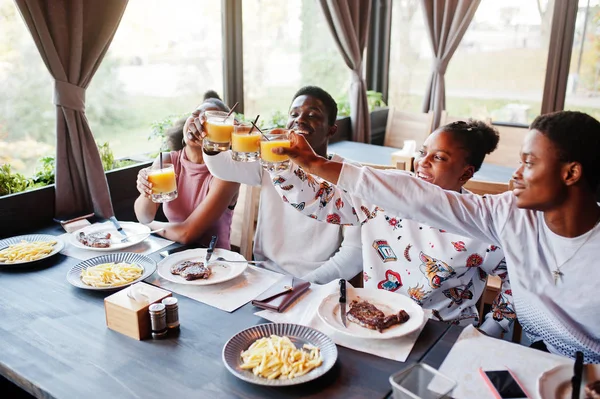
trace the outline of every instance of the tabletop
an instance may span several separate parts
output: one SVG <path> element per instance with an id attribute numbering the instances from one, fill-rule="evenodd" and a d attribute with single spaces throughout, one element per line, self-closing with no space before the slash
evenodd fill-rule
<path id="1" fill-rule="evenodd" d="M 190 397 L 235 398 L 382 398 L 390 389 L 388 377 L 403 367 L 403 363 L 381 358 L 338 346 L 338 359 L 332 370 L 312 382 L 285 388 L 263 387 L 244 382 L 228 372 L 221 359 L 221 352 L 227 340 L 241 330 L 267 321 L 252 314 L 258 310 L 249 304 L 230 314 L 177 294 L 181 324 L 179 335 L 167 339 L 138 341 L 106 328 L 103 300 L 109 293 L 78 289 L 67 282 L 66 274 L 79 260 L 59 254 L 28 267 L 0 268 L 0 307 L 2 315 L 0 349 L 0 374 L 35 396 L 46 398 L 84 397 L 88 399 L 110 397 L 127 398 Z M 448 325 L 431 320 L 426 325 L 406 362 L 421 361 L 448 329 Z M 61 234 L 61 227 L 53 227 L 37 233 Z M 161 256 L 155 252 L 151 257 L 158 262 Z"/>
<path id="2" fill-rule="evenodd" d="M 328 145 L 328 152 L 334 153 L 348 159 L 363 163 L 380 164 L 390 164 L 392 154 L 400 149 L 376 145 L 350 141 L 341 141 Z M 515 169 L 504 166 L 496 165 L 484 162 L 479 171 L 476 172 L 473 178 L 475 180 L 479 180 L 497 182 L 509 182 Z"/>

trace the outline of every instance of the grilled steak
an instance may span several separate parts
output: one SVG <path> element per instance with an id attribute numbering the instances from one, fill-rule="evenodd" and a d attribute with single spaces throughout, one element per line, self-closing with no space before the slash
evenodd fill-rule
<path id="1" fill-rule="evenodd" d="M 106 233 L 100 232 L 91 233 L 87 234 L 80 232 L 77 237 L 78 241 L 79 241 L 84 245 L 89 247 L 100 248 L 107 248 L 111 246 L 110 237 L 111 239 L 111 234 L 107 232 Z"/>
<path id="2" fill-rule="evenodd" d="M 201 262 L 196 262 L 195 261 L 196 265 L 191 265 L 185 268 L 180 274 L 180 276 L 189 281 L 199 279 L 205 279 L 209 278 L 211 274 L 211 270 L 207 267 Z"/>
<path id="3" fill-rule="evenodd" d="M 197 265 L 198 266 L 203 266 L 203 262 L 186 261 L 182 262 L 184 263 L 176 264 L 170 267 L 170 273 L 176 275 L 180 275 L 182 271 L 191 266 Z"/>
<path id="4" fill-rule="evenodd" d="M 366 301 L 361 301 L 353 300 L 347 313 L 348 320 L 366 328 L 377 330 L 380 332 L 385 329 L 397 324 L 401 324 L 405 322 L 409 319 L 409 316 L 403 309 L 397 314 L 387 316 L 374 305 Z"/>

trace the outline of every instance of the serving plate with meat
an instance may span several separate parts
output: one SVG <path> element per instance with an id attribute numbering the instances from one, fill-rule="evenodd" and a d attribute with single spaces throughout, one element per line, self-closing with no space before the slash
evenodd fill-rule
<path id="1" fill-rule="evenodd" d="M 219 248 L 215 248 L 212 256 L 210 262 L 206 263 L 206 256 L 207 250 L 201 248 L 187 250 L 170 255 L 162 260 L 157 266 L 157 271 L 160 277 L 172 282 L 181 284 L 198 285 L 202 286 L 216 284 L 231 280 L 241 275 L 246 269 L 248 265 L 245 258 L 241 255 L 237 253 Z M 217 258 L 223 258 L 229 260 L 239 262 L 229 262 L 217 260 Z"/>
<path id="2" fill-rule="evenodd" d="M 361 338 L 384 339 L 395 338 L 409 334 L 421 328 L 425 321 L 424 310 L 410 298 L 404 295 L 382 290 L 347 287 L 347 327 L 343 326 L 340 315 L 339 293 L 332 294 L 325 297 L 317 309 L 318 314 L 323 321 L 337 331 L 347 335 Z"/>
<path id="3" fill-rule="evenodd" d="M 114 225 L 109 221 L 104 223 L 96 223 L 85 227 L 70 234 L 68 242 L 77 248 L 95 251 L 108 252 L 124 249 L 140 243 L 146 239 L 150 234 L 151 229 L 147 226 L 139 223 L 131 222 L 119 222 L 124 232 L 131 237 L 128 241 L 122 243 L 120 239 L 124 238 L 116 229 Z"/>

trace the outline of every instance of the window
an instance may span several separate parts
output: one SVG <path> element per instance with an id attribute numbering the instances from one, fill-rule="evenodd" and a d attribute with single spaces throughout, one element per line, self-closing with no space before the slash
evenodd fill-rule
<path id="1" fill-rule="evenodd" d="M 596 0 L 579 0 L 579 5 L 576 23 L 573 50 L 571 57 L 570 72 L 568 77 L 565 104 L 565 109 L 585 112 L 600 120 L 600 2 Z"/>
<path id="2" fill-rule="evenodd" d="M 32 176 L 40 157 L 55 154 L 55 127 L 56 111 L 52 101 L 53 80 L 45 65 L 21 16 L 12 0 L 0 0 L 0 164 L 10 164 L 12 172 L 18 172 L 26 176 Z"/>
<path id="3" fill-rule="evenodd" d="M 148 140 L 152 123 L 173 116 L 179 116 L 191 113 L 202 100 L 203 92 L 211 89 L 223 94 L 222 55 L 221 2 L 210 0 L 179 0 L 176 5 L 159 0 L 136 0 L 129 2 L 113 41 L 86 94 L 86 112 L 92 131 L 99 143 L 108 142 L 116 158 L 159 151 L 160 140 Z"/>
<path id="4" fill-rule="evenodd" d="M 261 114 L 261 118 L 264 122 L 274 112 L 281 112 L 286 116 L 293 94 L 304 85 L 316 85 L 326 90 L 337 100 L 341 109 L 343 100 L 347 102 L 347 93 L 349 82 L 349 71 L 329 30 L 318 2 L 313 0 L 295 0 L 291 1 L 271 0 L 247 0 L 242 3 L 243 20 L 244 94 L 245 114 L 252 115 Z"/>
<path id="5" fill-rule="evenodd" d="M 449 115 L 463 117 L 471 117 L 479 119 L 491 118 L 493 122 L 501 122 L 517 124 L 529 124 L 540 112 L 544 86 L 553 7 L 553 1 L 535 0 L 482 0 L 469 27 L 449 64 L 446 75 L 446 108 Z"/>
<path id="6" fill-rule="evenodd" d="M 392 18 L 390 48 L 389 83 L 388 101 L 391 106 L 408 111 L 421 112 L 426 87 L 428 83 L 431 71 L 432 51 L 427 29 L 422 10 L 421 0 L 393 0 L 392 7 Z"/>

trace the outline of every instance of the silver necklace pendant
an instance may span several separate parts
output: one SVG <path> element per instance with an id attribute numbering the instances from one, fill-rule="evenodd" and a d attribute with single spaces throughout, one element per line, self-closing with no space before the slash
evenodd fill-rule
<path id="1" fill-rule="evenodd" d="M 556 286 L 557 284 L 559 279 L 561 279 L 564 274 L 559 270 L 557 269 L 558 270 L 553 270 L 552 273 L 554 278 L 554 282 Z"/>

